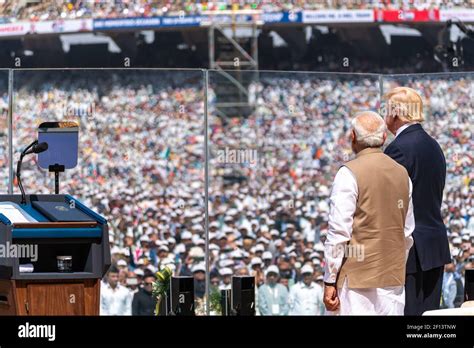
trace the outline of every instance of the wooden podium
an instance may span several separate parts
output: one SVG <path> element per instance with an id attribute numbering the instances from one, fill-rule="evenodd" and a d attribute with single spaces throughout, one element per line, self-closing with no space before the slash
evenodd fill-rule
<path id="1" fill-rule="evenodd" d="M 99 315 L 100 287 L 100 280 L 88 279 L 76 279 L 74 280 L 11 280 L 0 280 L 0 315 L 31 315 L 35 316 L 52 315 Z"/>
<path id="2" fill-rule="evenodd" d="M 103 217 L 97 214 L 69 195 L 28 195 L 26 205 L 21 207 L 39 222 L 12 224 L 4 215 L 0 214 L 0 245 L 19 248 L 27 246 L 37 248 L 37 260 L 22 257 L 0 258 L 0 315 L 99 315 L 100 293 L 100 280 L 110 266 L 110 251 L 107 222 Z M 92 218 L 93 222 L 52 222 L 31 205 L 32 201 L 68 202 Z M 72 269 L 68 272 L 62 272 L 58 269 L 57 256 L 69 255 L 72 259 Z M 0 202 L 9 202 L 20 203 L 21 195 L 0 195 Z M 31 264 L 35 267 L 33 272 L 20 272 L 20 265 Z"/>

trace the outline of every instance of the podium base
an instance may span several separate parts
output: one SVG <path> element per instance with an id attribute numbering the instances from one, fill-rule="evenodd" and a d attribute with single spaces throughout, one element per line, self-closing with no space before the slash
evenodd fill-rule
<path id="1" fill-rule="evenodd" d="M 56 315 L 60 316 L 77 315 L 99 315 L 100 293 L 100 279 L 88 279 L 58 280 L 0 280 L 0 315 L 36 315 L 41 316 Z"/>

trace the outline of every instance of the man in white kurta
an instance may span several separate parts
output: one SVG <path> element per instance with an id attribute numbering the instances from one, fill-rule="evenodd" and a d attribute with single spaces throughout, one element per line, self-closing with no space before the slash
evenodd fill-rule
<path id="1" fill-rule="evenodd" d="M 293 315 L 297 316 L 304 315 L 322 315 L 324 306 L 322 301 L 323 299 L 323 291 L 321 286 L 313 281 L 314 269 L 308 265 L 304 265 L 301 270 L 302 279 L 296 284 L 291 287 L 289 295 L 289 304 L 290 310 L 289 315 Z"/>
<path id="2" fill-rule="evenodd" d="M 405 299 L 403 280 L 398 280 L 398 285 L 379 287 L 365 287 L 360 285 L 365 279 L 358 279 L 358 287 L 350 287 L 346 277 L 336 285 L 341 268 L 347 257 L 360 258 L 364 257 L 362 249 L 353 248 L 352 255 L 347 255 L 347 247 L 353 239 L 354 215 L 360 212 L 358 183 L 354 174 L 347 166 L 342 166 L 335 177 L 330 198 L 329 228 L 325 245 L 325 273 L 324 277 L 325 289 L 325 303 L 328 314 L 357 315 L 403 315 Z M 382 157 L 379 149 L 383 144 L 386 138 L 385 126 L 383 120 L 378 114 L 370 112 L 362 112 L 357 115 L 353 122 L 352 139 L 353 150 L 360 155 L 375 154 Z M 413 209 L 411 196 L 412 192 L 412 184 L 409 177 L 406 182 L 408 187 L 408 207 L 404 224 L 400 229 L 400 233 L 404 233 L 405 243 L 405 263 L 408 252 L 413 244 L 412 234 L 414 227 Z M 384 210 L 391 209 L 387 201 L 386 206 L 381 206 L 373 211 L 373 214 L 385 214 Z M 406 265 L 397 265 L 397 270 Z M 396 262 L 404 262 L 399 257 Z M 390 263 L 390 258 L 383 261 Z M 367 284 L 374 284 L 373 279 Z M 374 236 L 379 232 L 373 231 Z"/>
<path id="3" fill-rule="evenodd" d="M 132 300 L 133 298 L 131 292 L 126 287 L 121 285 L 118 280 L 118 269 L 114 266 L 112 266 L 107 275 L 107 282 L 101 282 L 100 305 L 100 315 L 109 315 L 111 316 L 116 315 L 123 316 L 132 314 Z"/>

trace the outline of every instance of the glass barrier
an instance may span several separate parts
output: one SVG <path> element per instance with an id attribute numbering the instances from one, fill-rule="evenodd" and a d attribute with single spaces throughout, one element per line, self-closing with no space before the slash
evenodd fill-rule
<path id="1" fill-rule="evenodd" d="M 119 280 L 133 294 L 139 290 L 137 283 L 147 283 L 142 275 L 169 265 L 176 275 L 193 276 L 196 314 L 229 315 L 222 306 L 222 295 L 231 288 L 233 275 L 254 277 L 256 286 L 253 294 L 256 314 L 263 315 L 323 314 L 322 285 L 324 258 L 323 244 L 327 232 L 329 208 L 328 199 L 337 168 L 353 156 L 349 136 L 352 118 L 357 111 L 379 110 L 382 94 L 396 86 L 405 85 L 420 91 L 425 103 L 425 128 L 440 144 L 445 154 L 448 168 L 443 215 L 450 234 L 451 247 L 462 266 L 460 273 L 473 257 L 463 249 L 464 239 L 474 231 L 473 183 L 472 162 L 474 157 L 472 116 L 474 95 L 474 73 L 382 76 L 365 74 L 252 71 L 127 69 L 75 69 L 69 70 L 13 70 L 13 99 L 12 122 L 13 160 L 9 159 L 8 134 L 8 71 L 0 70 L 1 118 L 4 140 L 0 149 L 0 174 L 5 194 L 10 183 L 15 194 L 20 193 L 17 180 L 8 181 L 9 169 L 14 170 L 22 150 L 38 137 L 38 126 L 45 121 L 73 121 L 79 124 L 79 165 L 60 174 L 60 193 L 70 193 L 108 219 L 113 261 L 121 270 Z M 36 155 L 25 156 L 22 172 L 23 185 L 27 193 L 54 193 L 54 174 L 39 167 Z M 314 301 L 305 309 L 297 305 L 295 286 L 299 282 L 308 282 L 315 290 Z M 206 227 L 206 192 L 208 196 L 209 223 Z M 274 283 L 279 284 L 277 294 L 268 286 Z M 206 238 L 208 232 L 209 253 L 206 259 Z M 208 163 L 205 156 L 206 143 L 208 147 Z M 210 272 L 205 274 L 208 259 Z"/>
<path id="2" fill-rule="evenodd" d="M 4 69 L 0 69 L 0 135 L 1 139 L 0 144 L 0 181 L 1 185 L 0 192 L 4 194 L 8 192 L 9 176 L 8 167 L 9 169 L 8 136 L 8 121 L 9 99 L 9 92 L 8 88 L 9 82 L 9 70 Z"/>
<path id="3" fill-rule="evenodd" d="M 14 70 L 13 139 L 14 160 L 15 168 L 21 151 L 38 136 L 38 126 L 45 121 L 75 121 L 79 126 L 79 153 L 77 166 L 60 174 L 60 193 L 68 193 L 108 219 L 113 262 L 120 268 L 119 281 L 133 293 L 137 292 L 140 284 L 150 283 L 147 273 L 151 274 L 167 265 L 171 267 L 176 275 L 195 276 L 196 312 L 202 315 L 205 288 L 204 247 L 204 120 L 204 96 L 203 71 L 191 70 L 126 69 L 81 69 L 77 70 Z M 27 194 L 40 193 L 54 193 L 54 174 L 39 167 L 37 156 L 25 156 L 22 172 L 23 185 Z M 146 309 L 133 306 L 133 314 L 144 314 Z M 15 180 L 14 193 L 20 193 Z"/>
<path id="4" fill-rule="evenodd" d="M 209 166 L 209 234 L 212 266 L 210 275 L 213 293 L 230 288 L 231 274 L 254 276 L 256 285 L 255 296 L 257 315 L 322 315 L 324 310 L 322 300 L 323 252 L 329 212 L 328 198 L 332 181 L 339 166 L 353 156 L 348 135 L 352 115 L 361 110 L 377 110 L 380 90 L 379 77 L 375 75 L 249 71 L 209 71 L 209 112 L 208 117 L 210 149 Z M 314 290 L 312 301 L 308 308 L 299 307 L 294 284 L 308 280 Z M 303 266 L 310 269 L 310 278 L 302 276 Z"/>

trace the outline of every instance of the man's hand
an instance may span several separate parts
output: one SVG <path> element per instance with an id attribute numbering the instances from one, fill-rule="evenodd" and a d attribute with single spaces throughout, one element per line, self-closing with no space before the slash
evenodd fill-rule
<path id="1" fill-rule="evenodd" d="M 335 311 L 339 309 L 340 303 L 337 293 L 337 289 L 335 284 L 333 285 L 329 285 L 325 284 L 324 291 L 324 302 L 325 306 L 328 311 Z"/>

